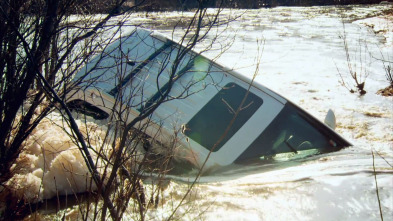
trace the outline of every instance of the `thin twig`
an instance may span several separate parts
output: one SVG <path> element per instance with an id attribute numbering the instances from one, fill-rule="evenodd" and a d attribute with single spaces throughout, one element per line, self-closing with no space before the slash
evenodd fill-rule
<path id="1" fill-rule="evenodd" d="M 380 214 L 381 220 L 383 221 L 383 216 L 382 209 L 381 205 L 379 192 L 377 180 L 375 165 L 375 159 L 373 150 L 371 150 L 373 161 L 373 165 L 374 177 L 375 181 L 376 191 L 378 202 Z"/>

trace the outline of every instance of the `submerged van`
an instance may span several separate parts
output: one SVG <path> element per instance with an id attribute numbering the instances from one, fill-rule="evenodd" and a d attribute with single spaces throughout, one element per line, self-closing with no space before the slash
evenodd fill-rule
<path id="1" fill-rule="evenodd" d="M 75 76 L 74 81 L 78 83 L 80 90 L 68 97 L 68 103 L 74 105 L 82 103 L 89 105 L 92 112 L 96 112 L 98 117 L 105 118 L 109 116 L 113 108 L 121 104 L 130 108 L 131 113 L 127 118 L 128 122 L 156 107 L 157 102 L 163 101 L 145 122 L 149 125 L 144 132 L 147 136 L 152 137 L 163 144 L 171 142 L 176 132 L 181 130 L 181 136 L 176 136 L 181 147 L 188 150 L 187 160 L 199 168 L 206 162 L 204 169 L 267 158 L 283 153 L 297 154 L 303 151 L 315 151 L 316 153 L 336 151 L 351 144 L 334 131 L 335 123 L 334 114 L 330 111 L 326 120 L 330 127 L 321 122 L 282 96 L 234 71 L 220 65 L 195 52 L 191 51 L 167 38 L 145 29 L 135 28 L 130 34 L 121 38 L 109 46 L 99 55 L 94 58 Z"/>

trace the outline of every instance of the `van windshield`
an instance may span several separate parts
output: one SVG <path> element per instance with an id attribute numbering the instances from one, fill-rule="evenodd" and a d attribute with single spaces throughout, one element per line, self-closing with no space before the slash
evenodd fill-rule
<path id="1" fill-rule="evenodd" d="M 236 163 L 244 162 L 248 160 L 264 157 L 271 157 L 281 153 L 288 153 L 292 152 L 296 154 L 300 151 L 307 150 L 315 150 L 318 152 L 328 152 L 337 150 L 350 145 L 349 143 L 330 130 L 325 125 L 314 119 L 308 114 L 300 109 L 289 103 L 287 103 L 279 114 L 254 142 L 237 158 Z"/>

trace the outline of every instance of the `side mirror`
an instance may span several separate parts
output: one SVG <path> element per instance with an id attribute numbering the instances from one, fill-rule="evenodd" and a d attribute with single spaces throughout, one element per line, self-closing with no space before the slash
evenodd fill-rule
<path id="1" fill-rule="evenodd" d="M 324 123 L 334 130 L 335 130 L 336 126 L 336 118 L 334 112 L 330 109 L 329 109 L 325 118 Z"/>

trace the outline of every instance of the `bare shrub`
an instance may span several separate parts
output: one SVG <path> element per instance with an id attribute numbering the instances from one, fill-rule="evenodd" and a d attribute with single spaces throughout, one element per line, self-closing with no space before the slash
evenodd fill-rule
<path id="1" fill-rule="evenodd" d="M 347 34 L 345 30 L 345 26 L 344 21 L 342 21 L 343 27 L 343 33 L 340 37 L 343 42 L 343 47 L 345 52 L 347 69 L 345 72 L 340 71 L 338 67 L 337 68 L 338 73 L 340 77 L 340 81 L 341 85 L 345 87 L 349 92 L 353 93 L 357 92 L 360 96 L 366 94 L 365 86 L 366 80 L 369 74 L 368 69 L 369 63 L 370 63 L 367 57 L 367 44 L 359 39 L 357 43 L 358 43 L 358 50 L 355 51 L 355 53 L 351 53 L 350 48 L 348 43 Z"/>
<path id="2" fill-rule="evenodd" d="M 391 66 L 390 65 L 386 65 L 384 68 L 385 70 L 385 74 L 386 78 L 388 81 L 390 85 L 390 87 L 393 87 L 393 70 Z"/>
<path id="3" fill-rule="evenodd" d="M 220 7 L 212 13 L 208 12 L 203 1 L 199 1 L 199 6 L 195 11 L 194 16 L 186 22 L 186 26 L 175 27 L 184 31 L 183 36 L 179 42 L 184 47 L 174 48 L 177 52 L 173 63 L 163 63 L 162 67 L 171 66 L 165 87 L 160 87 L 157 99 L 148 106 L 144 105 L 139 115 L 130 121 L 127 120 L 135 107 L 129 106 L 129 100 L 134 96 L 123 96 L 130 87 L 119 86 L 116 90 L 116 96 L 106 125 L 106 131 L 98 143 L 94 138 L 94 131 L 77 123 L 66 103 L 66 99 L 70 94 L 84 89 L 82 85 L 94 85 L 96 79 L 87 79 L 85 75 L 78 79 L 74 79 L 75 74 L 80 70 L 82 66 L 106 49 L 110 43 L 114 42 L 123 36 L 122 29 L 129 17 L 120 10 L 125 1 L 106 1 L 96 8 L 111 7 L 108 14 L 94 16 L 88 15 L 81 1 L 62 1 L 58 0 L 30 2 L 5 0 L 0 3 L 0 45 L 1 73 L 0 90 L 0 174 L 1 194 L 5 194 L 4 187 L 10 187 L 9 182 L 16 172 L 13 168 L 28 138 L 38 126 L 42 120 L 55 110 L 62 114 L 62 126 L 80 153 L 90 175 L 72 173 L 72 165 L 64 164 L 62 168 L 69 172 L 71 176 L 68 180 L 75 188 L 74 175 L 85 175 L 86 190 L 90 192 L 92 198 L 80 209 L 83 219 L 105 219 L 109 217 L 114 220 L 120 220 L 128 210 L 130 204 L 136 207 L 131 211 L 144 221 L 148 208 L 155 208 L 160 205 L 160 196 L 166 185 L 165 177 L 170 169 L 178 147 L 177 138 L 181 128 L 174 128 L 169 142 L 162 142 L 162 131 L 158 127 L 156 136 L 146 136 L 146 131 L 153 122 L 152 115 L 161 104 L 176 99 L 181 99 L 199 91 L 190 92 L 189 89 L 195 82 L 184 85 L 183 91 L 174 97 L 169 95 L 175 81 L 180 78 L 176 74 L 180 67 L 179 63 L 196 44 L 204 40 L 210 31 L 221 24 L 228 24 L 228 20 L 223 21 L 218 19 L 221 12 Z M 9 204 L 5 209 L 16 213 L 6 214 L 2 219 L 20 218 L 29 211 L 29 204 L 23 200 L 19 200 L 15 194 L 9 194 L 5 197 L 15 197 L 15 204 Z M 148 185 L 143 184 L 142 177 L 154 173 L 158 178 Z M 114 77 L 120 82 L 130 73 L 120 70 Z M 56 179 L 56 197 L 60 192 L 58 180 Z M 87 126 L 90 120 L 84 116 L 81 121 Z M 130 61 L 119 59 L 117 64 L 122 65 Z M 135 88 L 131 86 L 131 92 L 140 93 Z M 155 147 L 162 151 L 152 151 Z M 184 205 L 182 200 L 178 206 Z M 212 45 L 217 36 L 211 41 Z M 160 69 L 158 76 L 163 73 Z"/>

